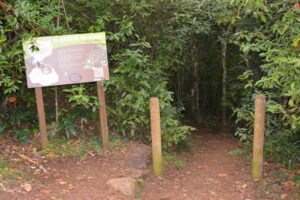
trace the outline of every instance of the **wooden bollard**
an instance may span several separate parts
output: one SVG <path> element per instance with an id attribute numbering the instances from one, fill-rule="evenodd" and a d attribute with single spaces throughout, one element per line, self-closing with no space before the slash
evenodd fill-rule
<path id="1" fill-rule="evenodd" d="M 157 176 L 161 176 L 162 174 L 163 169 L 162 168 L 162 156 L 161 137 L 161 131 L 160 120 L 160 116 L 159 99 L 155 97 L 150 99 L 150 106 L 151 126 L 152 144 L 152 148 L 153 166 L 154 174 Z"/>
<path id="2" fill-rule="evenodd" d="M 252 177 L 254 181 L 258 181 L 261 180 L 262 176 L 263 164 L 263 150 L 264 142 L 265 122 L 265 105 L 266 97 L 263 95 L 257 95 L 255 99 L 255 111 L 254 128 L 254 132 L 253 151 L 252 172 Z"/>

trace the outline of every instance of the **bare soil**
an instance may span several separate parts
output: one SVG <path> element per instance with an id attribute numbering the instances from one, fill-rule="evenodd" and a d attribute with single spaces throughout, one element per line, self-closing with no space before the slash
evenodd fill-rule
<path id="1" fill-rule="evenodd" d="M 109 188 L 106 184 L 108 179 L 124 176 L 126 173 L 122 167 L 127 150 L 131 147 L 132 142 L 127 142 L 120 145 L 104 155 L 100 156 L 92 155 L 83 160 L 72 157 L 68 157 L 57 159 L 50 159 L 43 161 L 43 165 L 46 171 L 41 173 L 36 174 L 32 173 L 32 180 L 26 182 L 33 188 L 28 191 L 24 190 L 24 182 L 12 190 L 5 188 L 3 184 L 0 193 L 0 200 L 44 200 L 48 199 L 73 200 L 130 200 L 134 199 L 153 200 L 248 200 L 277 199 L 271 195 L 266 195 L 261 192 L 262 184 L 251 181 L 250 164 L 237 155 L 231 156 L 226 153 L 237 148 L 239 143 L 237 139 L 229 135 L 213 134 L 201 129 L 193 138 L 190 150 L 179 153 L 178 159 L 185 162 L 176 168 L 173 164 L 165 167 L 163 177 L 156 177 L 150 173 L 140 181 L 141 183 L 135 197 L 127 197 Z M 29 162 L 23 169 L 29 173 L 32 165 Z M 286 195 L 284 199 L 297 199 Z M 285 191 L 284 187 L 279 193 Z"/>
<path id="2" fill-rule="evenodd" d="M 187 161 L 187 166 L 181 169 L 172 169 L 166 170 L 163 178 L 157 178 L 153 176 L 147 177 L 146 182 L 141 194 L 143 199 L 179 200 L 183 199 L 190 200 L 240 200 L 247 199 L 249 200 L 260 199 L 255 183 L 251 180 L 249 164 L 244 161 L 238 156 L 231 156 L 226 153 L 237 148 L 238 146 L 238 141 L 230 136 L 203 133 L 195 136 L 193 142 L 194 146 L 190 153 L 182 153 L 181 157 Z"/>

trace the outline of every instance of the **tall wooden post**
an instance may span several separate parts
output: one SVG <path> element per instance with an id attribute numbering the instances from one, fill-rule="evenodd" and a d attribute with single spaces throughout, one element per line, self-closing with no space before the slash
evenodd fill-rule
<path id="1" fill-rule="evenodd" d="M 48 144 L 47 131 L 45 115 L 44 106 L 43 97 L 42 88 L 40 87 L 36 88 L 35 89 L 35 93 L 36 97 L 37 107 L 38 113 L 39 123 L 41 138 L 40 137 L 42 146 L 43 149 L 47 148 Z"/>
<path id="2" fill-rule="evenodd" d="M 255 101 L 255 111 L 254 128 L 254 132 L 253 151 L 252 172 L 252 177 L 254 181 L 258 181 L 261 180 L 262 176 L 263 162 L 263 150 L 264 142 L 265 122 L 265 105 L 266 97 L 263 95 L 257 95 Z"/>
<path id="3" fill-rule="evenodd" d="M 108 128 L 107 121 L 106 108 L 105 97 L 104 88 L 101 82 L 99 81 L 97 81 L 97 87 L 98 99 L 100 104 L 99 113 L 100 127 L 102 138 L 103 144 L 103 148 L 104 150 L 108 150 L 109 148 Z"/>
<path id="4" fill-rule="evenodd" d="M 162 157 L 161 138 L 161 131 L 160 120 L 160 116 L 159 99 L 157 98 L 151 98 L 150 101 L 150 107 L 151 125 L 152 145 L 153 166 L 154 174 L 157 176 L 161 176 L 162 174 Z"/>

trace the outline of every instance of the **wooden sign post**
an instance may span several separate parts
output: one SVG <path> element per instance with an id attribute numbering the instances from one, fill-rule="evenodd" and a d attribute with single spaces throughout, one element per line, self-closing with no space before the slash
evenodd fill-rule
<path id="1" fill-rule="evenodd" d="M 99 112 L 100 128 L 102 137 L 103 147 L 104 150 L 108 150 L 109 148 L 108 128 L 107 121 L 106 109 L 105 96 L 104 88 L 101 82 L 99 80 L 97 83 L 97 91 L 99 103 L 100 103 Z"/>
<path id="2" fill-rule="evenodd" d="M 79 34 L 39 37 L 35 37 L 23 42 L 24 57 L 26 69 L 27 84 L 28 88 L 35 88 L 37 104 L 42 147 L 46 148 L 48 144 L 44 107 L 42 91 L 42 87 L 91 82 L 97 82 L 97 91 L 100 104 L 99 112 L 101 132 L 103 141 L 103 147 L 106 151 L 109 147 L 108 132 L 105 99 L 103 85 L 98 81 L 109 80 L 109 74 L 107 52 L 105 32 L 100 33 L 95 33 Z"/>
<path id="3" fill-rule="evenodd" d="M 253 151 L 252 172 L 252 177 L 254 181 L 258 181 L 261 180 L 262 176 L 263 162 L 263 150 L 264 142 L 265 122 L 265 105 L 266 97 L 263 95 L 257 95 L 255 101 L 255 110 L 254 131 Z"/>
<path id="4" fill-rule="evenodd" d="M 160 120 L 160 116 L 159 99 L 157 98 L 151 98 L 150 101 L 150 105 L 151 125 L 152 145 L 153 166 L 154 174 L 157 176 L 161 176 L 163 171 L 162 166 L 162 156 L 161 137 L 161 131 Z"/>
<path id="5" fill-rule="evenodd" d="M 41 135 L 40 135 L 42 147 L 44 149 L 48 147 L 47 129 L 46 124 L 46 120 L 45 116 L 44 105 L 42 89 L 41 87 L 36 87 L 35 90 L 37 106 L 39 122 L 40 132 Z"/>

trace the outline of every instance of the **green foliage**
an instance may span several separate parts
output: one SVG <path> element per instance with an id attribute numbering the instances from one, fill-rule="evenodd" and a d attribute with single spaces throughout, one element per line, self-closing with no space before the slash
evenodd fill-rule
<path id="1" fill-rule="evenodd" d="M 79 138 L 76 142 L 68 140 L 69 139 L 63 138 L 55 137 L 48 141 L 50 142 L 50 143 L 48 148 L 42 151 L 42 154 L 54 153 L 54 155 L 63 156 L 61 157 L 70 156 L 75 156 L 81 158 L 79 159 L 84 159 L 88 157 L 88 152 L 95 152 L 100 155 L 101 153 L 102 155 L 102 148 L 99 144 L 96 138 L 91 137 L 88 141 L 84 138 Z"/>
<path id="2" fill-rule="evenodd" d="M 0 125 L 0 134 L 4 132 L 6 130 L 7 126 L 6 125 L 2 125 L 1 127 Z"/>
<path id="3" fill-rule="evenodd" d="M 26 178 L 24 174 L 21 171 L 17 170 L 14 169 L 9 166 L 9 162 L 4 159 L 5 158 L 0 157 L 0 177 L 2 180 L 2 182 L 14 183 L 15 182 L 18 180 L 23 179 L 21 178 Z"/>
<path id="4" fill-rule="evenodd" d="M 297 174 L 297 175 L 293 177 L 292 181 L 297 185 L 300 186 L 300 174 Z"/>
<path id="5" fill-rule="evenodd" d="M 244 90 L 241 96 L 241 100 L 237 108 L 233 108 L 238 126 L 236 133 L 243 140 L 251 140 L 253 127 L 254 104 L 254 94 L 258 93 L 262 93 L 266 94 L 267 98 L 266 133 L 267 138 L 266 147 L 266 157 L 286 164 L 290 166 L 292 162 L 298 160 L 299 150 L 299 132 L 300 128 L 299 119 L 299 103 L 298 99 L 300 82 L 299 75 L 300 70 L 299 59 L 299 51 L 292 44 L 299 36 L 300 18 L 298 9 L 294 9 L 292 4 L 297 1 L 276 1 L 266 4 L 261 1 L 254 1 L 250 3 L 246 1 L 242 3 L 233 1 L 235 5 L 239 5 L 242 11 L 241 15 L 242 19 L 238 22 L 242 26 L 248 22 L 256 25 L 246 27 L 242 30 L 236 32 L 233 38 L 233 43 L 238 45 L 243 54 L 247 68 L 239 78 L 244 86 Z M 258 60 L 258 63 L 251 61 L 255 56 Z M 247 9 L 253 11 L 243 16 L 242 13 L 247 13 Z M 254 65 L 253 68 L 250 64 Z"/>
<path id="6" fill-rule="evenodd" d="M 144 186 L 145 182 L 146 181 L 142 178 L 137 178 L 139 179 L 136 179 L 138 185 L 142 187 Z"/>
<path id="7" fill-rule="evenodd" d="M 95 112 L 99 106 L 99 104 L 98 100 L 96 96 L 91 96 L 86 94 L 86 88 L 81 85 L 78 86 L 73 84 L 71 89 L 64 89 L 63 92 L 68 93 L 70 94 L 66 96 L 69 98 L 69 102 L 73 103 L 72 107 L 73 106 L 82 106 L 88 109 L 91 107 L 93 112 Z"/>
<path id="8" fill-rule="evenodd" d="M 23 144 L 27 143 L 29 141 L 30 131 L 31 130 L 25 129 L 14 129 L 11 131 L 15 132 L 15 138 L 16 138 Z"/>
<path id="9" fill-rule="evenodd" d="M 56 155 L 64 156 L 69 155 L 75 155 L 76 153 L 76 147 L 75 149 L 76 144 L 74 144 L 70 141 L 69 141 L 65 138 L 52 138 L 54 139 L 50 139 L 49 142 L 48 148 L 41 151 L 41 153 L 45 155 L 49 153 L 53 153 Z"/>
<path id="10" fill-rule="evenodd" d="M 85 0 L 69 1 L 53 0 L 29 1 L 21 0 L 15 1 L 7 0 L 1 5 L 0 22 L 0 90 L 4 92 L 0 97 L 0 112 L 1 131 L 5 132 L 11 125 L 19 127 L 26 125 L 25 129 L 16 134 L 24 142 L 28 136 L 27 127 L 37 127 L 33 90 L 27 89 L 25 85 L 23 54 L 21 46 L 22 41 L 30 37 L 61 34 L 105 31 L 107 35 L 109 61 L 111 80 L 104 83 L 105 87 L 110 130 L 121 135 L 148 142 L 150 141 L 149 99 L 155 96 L 160 98 L 163 147 L 170 150 L 172 146 L 184 143 L 192 131 L 191 127 L 182 126 L 179 119 L 182 112 L 190 116 L 195 116 L 191 111 L 193 106 L 193 85 L 199 77 L 199 97 L 198 101 L 200 113 L 196 113 L 196 119 L 218 121 L 223 105 L 228 108 L 235 134 L 244 141 L 252 141 L 253 133 L 254 101 L 255 94 L 265 94 L 267 98 L 266 133 L 266 157 L 290 165 L 298 160 L 299 150 L 300 118 L 300 63 L 299 54 L 300 10 L 293 6 L 298 0 L 276 0 L 272 1 L 256 0 L 197 1 L 187 0 L 142 1 L 132 0 L 123 1 L 97 0 Z M 71 85 L 58 87 L 60 123 L 56 129 L 69 137 L 79 135 L 78 124 L 82 124 L 96 119 L 98 107 L 95 84 Z M 227 73 L 227 85 L 222 85 L 222 48 L 226 44 L 228 49 L 226 55 Z M 47 96 L 45 104 L 48 111 L 54 110 L 54 98 L 52 89 L 45 89 L 43 93 Z M 54 120 L 54 111 L 46 113 L 50 122 Z M 227 88 L 227 98 L 222 100 L 222 87 Z M 16 97 L 17 101 L 11 103 L 9 97 Z M 197 72 L 193 69 L 197 63 Z"/>
<path id="11" fill-rule="evenodd" d="M 186 165 L 186 161 L 180 160 L 176 160 L 175 162 L 175 166 L 177 169 L 181 169 L 185 168 L 187 164 Z"/>
<path id="12" fill-rule="evenodd" d="M 299 155 L 300 144 L 299 135 L 294 135 L 289 132 L 288 133 L 270 136 L 266 142 L 265 147 L 265 157 L 267 157 L 267 159 L 286 164 L 288 166 L 286 167 L 291 167 L 296 163 L 300 161 L 300 153 Z"/>
<path id="13" fill-rule="evenodd" d="M 186 167 L 187 163 L 185 159 L 184 161 L 184 158 L 179 157 L 175 152 L 164 152 L 163 159 L 164 157 L 164 165 L 166 168 L 170 168 L 174 167 L 178 169 L 182 169 Z"/>
<path id="14" fill-rule="evenodd" d="M 28 90 L 24 85 L 24 66 L 21 45 L 22 39 L 37 36 L 82 32 L 93 32 L 106 31 L 108 40 L 108 46 L 110 61 L 110 69 L 111 81 L 105 82 L 110 129 L 123 135 L 146 141 L 150 140 L 149 99 L 154 96 L 159 97 L 161 102 L 163 141 L 165 149 L 184 141 L 190 133 L 190 129 L 181 126 L 178 120 L 179 109 L 173 106 L 173 94 L 167 89 L 168 79 L 168 70 L 180 61 L 178 57 L 176 62 L 162 50 L 168 45 L 167 52 L 171 51 L 174 54 L 176 49 L 183 48 L 179 41 L 174 50 L 172 47 L 175 40 L 168 36 L 171 26 L 159 33 L 158 30 L 166 24 L 160 20 L 154 23 L 153 18 L 160 19 L 161 15 L 166 16 L 170 21 L 173 16 L 169 13 L 161 14 L 160 9 L 172 10 L 174 5 L 180 7 L 177 3 L 151 1 L 147 2 L 129 1 L 104 1 L 100 2 L 95 0 L 89 1 L 84 0 L 73 2 L 56 0 L 50 2 L 45 0 L 37 2 L 20 0 L 21 1 L 6 1 L 7 9 L 1 16 L 1 37 L 0 86 L 4 93 L 16 95 L 21 99 L 16 106 L 20 107 L 30 102 L 23 98 Z M 79 116 L 73 113 L 82 107 L 96 111 L 99 106 L 95 92 L 95 86 L 91 84 L 83 84 L 79 85 L 58 87 L 58 94 L 62 96 L 60 101 L 64 102 L 66 97 L 70 104 L 59 110 L 60 122 L 53 133 L 62 132 L 68 137 L 78 136 L 78 128 L 75 122 L 82 119 L 86 122 L 95 116 L 90 112 L 87 117 Z M 192 23 L 194 28 L 202 29 L 198 21 L 187 22 Z M 45 104 L 49 109 L 53 108 L 53 100 Z M 45 96 L 53 96 L 51 90 L 46 90 Z M 184 6 L 179 9 L 185 10 L 187 16 L 189 7 Z M 22 135 L 26 138 L 25 130 L 19 130 Z M 166 44 L 160 37 L 169 38 Z M 7 98 L 0 98 L 1 102 L 7 102 Z M 86 14 L 78 16 L 78 12 Z M 7 44 L 13 48 L 6 48 Z"/>
<path id="15" fill-rule="evenodd" d="M 238 148 L 239 149 L 235 149 L 230 151 L 225 154 L 227 154 L 231 156 L 238 155 L 242 154 L 242 150 Z"/>
<path id="16" fill-rule="evenodd" d="M 0 169 L 3 170 L 8 170 L 9 167 L 7 163 L 2 159 L 0 159 Z"/>
<path id="17" fill-rule="evenodd" d="M 65 134 L 67 138 L 76 137 L 78 134 L 76 128 L 76 123 L 75 125 L 74 120 L 67 118 L 63 118 L 62 120 L 57 127 L 55 131 L 58 132 L 59 132 L 63 131 Z"/>

